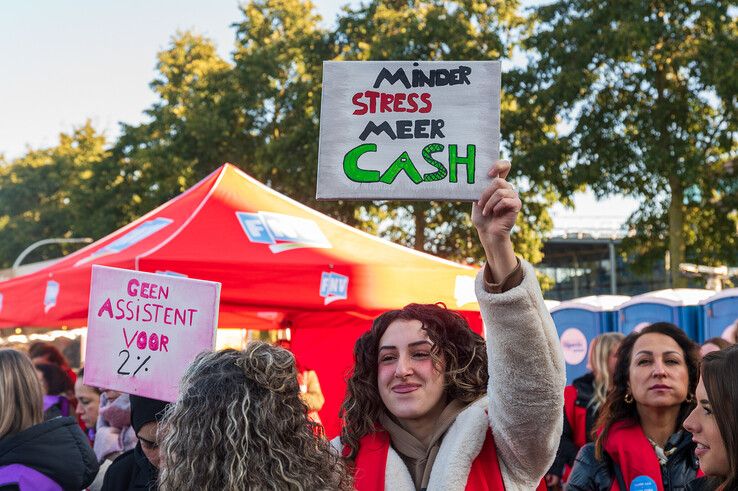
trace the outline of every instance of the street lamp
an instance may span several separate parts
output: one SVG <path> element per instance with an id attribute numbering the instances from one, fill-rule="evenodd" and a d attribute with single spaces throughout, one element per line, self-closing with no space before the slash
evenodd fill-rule
<path id="1" fill-rule="evenodd" d="M 92 243 L 94 239 L 87 237 L 82 238 L 53 238 L 40 240 L 30 245 L 19 254 L 12 266 L 12 270 L 15 271 L 30 252 L 39 247 L 47 244 L 56 243 Z"/>

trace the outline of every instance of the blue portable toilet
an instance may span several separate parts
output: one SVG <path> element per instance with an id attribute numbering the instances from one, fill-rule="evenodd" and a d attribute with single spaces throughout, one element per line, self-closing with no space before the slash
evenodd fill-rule
<path id="1" fill-rule="evenodd" d="M 591 341 L 598 335 L 615 330 L 615 312 L 618 306 L 626 301 L 631 297 L 615 295 L 601 295 L 584 297 L 562 302 L 558 305 L 550 309 L 551 314 L 557 329 L 566 364 L 567 383 L 570 384 L 575 379 L 587 373 L 588 354 Z"/>
<path id="2" fill-rule="evenodd" d="M 716 337 L 721 337 L 732 342 L 736 342 L 738 331 L 738 288 L 733 288 L 719 292 L 708 298 L 700 302 L 702 309 L 702 321 L 700 327 L 700 341 L 701 343 L 708 339 Z"/>
<path id="3" fill-rule="evenodd" d="M 700 302 L 715 294 L 713 290 L 682 288 L 680 289 L 668 289 L 650 292 L 633 297 L 618 308 L 617 323 L 617 329 L 622 333 L 627 335 L 634 331 L 639 331 L 644 327 L 655 322 L 670 322 L 684 330 L 691 339 L 699 342 Z"/>

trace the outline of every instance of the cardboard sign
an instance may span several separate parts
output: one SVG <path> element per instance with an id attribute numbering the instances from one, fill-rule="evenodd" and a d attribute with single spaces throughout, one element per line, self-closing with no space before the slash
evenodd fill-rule
<path id="1" fill-rule="evenodd" d="M 220 283 L 94 265 L 92 271 L 84 384 L 106 389 L 111 389 L 171 402 L 176 399 L 180 380 L 186 368 L 200 352 L 214 348 L 218 314 Z"/>
<path id="2" fill-rule="evenodd" d="M 317 199 L 358 199 L 477 200 L 489 181 L 486 173 L 499 157 L 500 123 L 500 61 L 474 62 L 324 62 L 317 192 Z"/>

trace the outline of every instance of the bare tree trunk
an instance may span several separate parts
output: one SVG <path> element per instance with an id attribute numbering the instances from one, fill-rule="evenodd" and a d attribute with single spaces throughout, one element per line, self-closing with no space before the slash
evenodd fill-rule
<path id="1" fill-rule="evenodd" d="M 425 213 L 429 206 L 425 203 L 417 203 L 413 205 L 415 224 L 415 236 L 414 249 L 420 251 L 425 251 L 425 235 L 426 221 Z"/>
<path id="2" fill-rule="evenodd" d="M 685 262 L 685 248 L 683 232 L 684 212 L 683 200 L 684 196 L 684 192 L 682 184 L 677 176 L 670 176 L 669 183 L 671 194 L 671 199 L 668 210 L 669 224 L 669 251 L 670 273 L 672 288 L 682 288 L 687 286 L 687 279 L 679 272 L 679 264 Z"/>

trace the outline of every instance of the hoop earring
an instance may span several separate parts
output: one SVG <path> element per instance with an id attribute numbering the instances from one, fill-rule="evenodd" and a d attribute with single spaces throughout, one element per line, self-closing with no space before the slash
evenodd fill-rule
<path id="1" fill-rule="evenodd" d="M 634 399 L 633 398 L 632 394 L 629 392 L 624 396 L 624 400 L 626 404 L 632 404 Z"/>
<path id="2" fill-rule="evenodd" d="M 695 402 L 695 399 L 694 394 L 689 393 L 687 398 L 685 402 L 689 404 L 691 404 Z"/>

